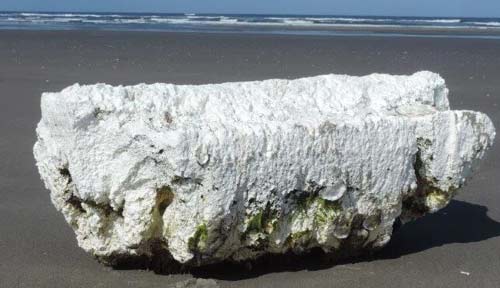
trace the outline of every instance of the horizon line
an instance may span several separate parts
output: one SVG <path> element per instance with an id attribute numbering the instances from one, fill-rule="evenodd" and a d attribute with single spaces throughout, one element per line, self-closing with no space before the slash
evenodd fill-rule
<path id="1" fill-rule="evenodd" d="M 149 12 L 143 11 L 139 12 L 97 11 L 66 11 L 22 10 L 0 10 L 0 13 L 49 13 L 66 13 L 83 14 L 87 13 L 106 14 L 168 14 L 173 15 L 171 14 L 187 15 L 185 14 L 206 15 L 239 15 L 243 16 L 247 15 L 270 16 L 316 16 L 339 17 L 345 16 L 356 17 L 392 17 L 413 18 L 417 17 L 422 18 L 471 18 L 480 19 L 491 18 L 500 19 L 500 16 L 430 16 L 425 16 L 417 15 L 413 16 L 405 15 L 386 15 L 364 14 L 295 14 L 273 13 L 225 13 L 203 12 Z"/>

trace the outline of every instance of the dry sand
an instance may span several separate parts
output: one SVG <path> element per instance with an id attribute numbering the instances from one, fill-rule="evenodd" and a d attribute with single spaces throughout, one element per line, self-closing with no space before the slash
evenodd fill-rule
<path id="1" fill-rule="evenodd" d="M 41 92 L 59 90 L 75 82 L 84 83 L 136 84 L 140 82 L 205 83 L 273 78 L 292 78 L 328 73 L 362 75 L 375 72 L 405 74 L 424 69 L 438 72 L 448 81 L 453 109 L 471 109 L 488 113 L 498 130 L 500 122 L 500 40 L 430 38 L 346 37 L 194 34 L 119 32 L 80 32 L 0 31 L 0 38 L 0 182 L 0 287 L 160 287 L 181 286 L 194 276 L 188 274 L 168 276 L 137 270 L 118 271 L 102 266 L 77 247 L 72 231 L 52 205 L 35 167 L 32 150 L 35 139 L 35 127 L 40 117 L 39 101 Z M 497 142 L 476 176 L 450 206 L 438 213 L 404 226 L 387 247 L 373 259 L 364 259 L 357 263 L 321 266 L 313 259 L 307 259 L 293 267 L 273 267 L 269 270 L 252 273 L 237 272 L 228 267 L 211 276 L 223 287 L 500 287 L 500 146 Z"/>

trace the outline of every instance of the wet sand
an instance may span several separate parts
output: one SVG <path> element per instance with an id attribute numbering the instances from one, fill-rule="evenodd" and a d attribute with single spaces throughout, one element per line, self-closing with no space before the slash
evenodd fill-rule
<path id="1" fill-rule="evenodd" d="M 40 118 L 39 98 L 42 91 L 56 91 L 74 83 L 94 83 L 127 84 L 163 82 L 189 84 L 279 78 L 292 78 L 329 73 L 360 75 L 375 73 L 409 74 L 423 69 L 440 73 L 447 80 L 452 108 L 478 110 L 489 114 L 498 130 L 500 122 L 500 40 L 476 39 L 368 37 L 335 37 L 137 32 L 17 31 L 0 31 L 0 170 L 0 287 L 167 287 L 194 277 L 190 274 L 165 276 L 139 270 L 113 270 L 100 264 L 78 247 L 72 231 L 50 202 L 49 194 L 39 178 L 32 154 L 36 125 Z M 311 258 L 293 267 L 271 269 L 254 273 L 238 273 L 227 270 L 210 275 L 223 287 L 498 287 L 500 266 L 500 146 L 497 142 L 477 174 L 446 209 L 403 227 L 387 247 L 373 258 L 340 265 L 319 265 Z"/>

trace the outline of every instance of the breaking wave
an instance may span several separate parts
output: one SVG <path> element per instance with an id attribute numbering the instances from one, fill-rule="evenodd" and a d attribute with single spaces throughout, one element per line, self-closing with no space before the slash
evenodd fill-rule
<path id="1" fill-rule="evenodd" d="M 284 15 L 224 15 L 188 13 L 182 14 L 147 14 L 125 13 L 121 14 L 115 13 L 111 14 L 103 13 L 28 13 L 0 12 L 0 26 L 31 25 L 38 26 L 48 25 L 65 27 L 66 24 L 75 29 L 93 26 L 108 28 L 118 27 L 122 29 L 133 29 L 136 25 L 140 25 L 142 29 L 176 29 L 176 27 L 190 27 L 196 30 L 207 26 L 214 27 L 256 27 L 282 27 L 286 29 L 293 27 L 313 28 L 317 27 L 341 27 L 350 26 L 354 27 L 371 26 L 439 27 L 448 28 L 500 28 L 500 19 L 490 18 L 429 18 L 407 17 L 369 17 L 347 16 L 306 16 Z"/>

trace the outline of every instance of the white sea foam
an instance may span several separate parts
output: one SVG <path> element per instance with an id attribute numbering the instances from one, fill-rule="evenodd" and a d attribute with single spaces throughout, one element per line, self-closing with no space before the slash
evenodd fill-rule
<path id="1" fill-rule="evenodd" d="M 467 24 L 480 25 L 500 27 L 500 22 L 467 22 Z"/>
<path id="2" fill-rule="evenodd" d="M 305 19 L 313 21 L 328 22 L 336 21 L 337 22 L 387 22 L 394 21 L 394 20 L 382 18 L 355 18 L 335 17 L 319 18 L 313 17 L 315 18 L 308 17 L 310 18 L 305 18 Z"/>
<path id="3" fill-rule="evenodd" d="M 123 15 L 115 14 L 90 14 L 70 13 L 60 13 L 62 14 L 56 13 L 21 13 L 18 15 L 25 17 L 76 17 L 97 17 L 95 18 L 104 17 L 123 17 Z"/>
<path id="4" fill-rule="evenodd" d="M 191 13 L 179 14 L 160 14 L 150 15 L 128 14 L 67 13 L 33 13 L 29 12 L 17 13 L 2 12 L 0 16 L 0 24 L 38 25 L 43 24 L 60 24 L 69 23 L 76 27 L 80 23 L 106 26 L 113 25 L 149 25 L 153 28 L 162 27 L 152 25 L 192 26 L 192 27 L 209 25 L 213 27 L 217 26 L 270 27 L 282 27 L 287 30 L 292 27 L 311 28 L 309 29 L 320 28 L 359 27 L 386 27 L 390 28 L 407 27 L 431 27 L 435 29 L 471 28 L 482 29 L 496 29 L 500 27 L 500 22 L 495 19 L 474 19 L 444 18 L 396 18 L 384 17 L 326 16 L 281 16 L 231 15 L 207 15 Z"/>

